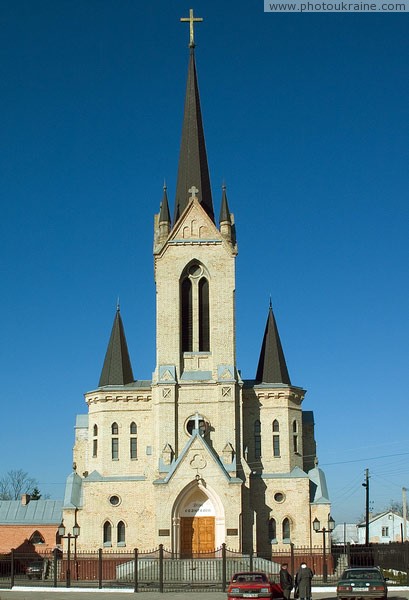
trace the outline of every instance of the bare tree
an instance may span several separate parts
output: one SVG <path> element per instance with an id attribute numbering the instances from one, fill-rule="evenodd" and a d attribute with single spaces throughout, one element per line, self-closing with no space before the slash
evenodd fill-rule
<path id="1" fill-rule="evenodd" d="M 11 497 L 8 479 L 5 475 L 0 478 L 0 500 L 9 500 Z"/>
<path id="2" fill-rule="evenodd" d="M 18 500 L 24 493 L 30 494 L 31 491 L 39 485 L 36 479 L 31 477 L 21 469 L 17 470 L 11 470 L 5 475 L 0 478 L 0 500 Z"/>
<path id="3" fill-rule="evenodd" d="M 392 500 L 391 500 L 389 504 L 385 509 L 385 511 L 391 511 L 402 516 L 403 516 L 403 505 L 402 501 Z M 407 510 L 406 511 L 408 515 L 409 513 L 409 506 L 407 506 Z"/>

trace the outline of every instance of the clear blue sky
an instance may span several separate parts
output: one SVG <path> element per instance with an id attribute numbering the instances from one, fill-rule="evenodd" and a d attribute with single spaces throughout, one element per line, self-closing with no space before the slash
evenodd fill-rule
<path id="1" fill-rule="evenodd" d="M 239 252 L 237 263 L 237 362 L 244 378 L 254 378 L 271 295 L 292 382 L 308 390 L 303 407 L 314 411 L 320 465 L 326 472 L 336 521 L 354 520 L 364 513 L 364 468 L 370 468 L 373 510 L 382 510 L 392 499 L 401 500 L 401 486 L 409 486 L 408 360 L 409 14 L 264 14 L 262 0 L 198 1 L 192 7 L 205 21 L 196 27 L 198 74 L 215 209 L 219 211 L 222 181 L 226 182 L 230 207 L 236 217 Z M 192 5 L 180 1 L 144 2 L 125 0 L 3 0 L 0 4 L 0 103 L 2 119 L 0 150 L 2 268 L 1 321 L 2 424 L 0 473 L 22 468 L 38 480 L 40 489 L 54 498 L 63 497 L 64 482 L 71 469 L 75 416 L 86 411 L 83 393 L 97 386 L 119 295 L 135 378 L 149 380 L 155 365 L 155 298 L 152 251 L 153 214 L 158 211 L 165 178 L 173 207 L 188 57 L 188 26 L 179 22 Z"/>

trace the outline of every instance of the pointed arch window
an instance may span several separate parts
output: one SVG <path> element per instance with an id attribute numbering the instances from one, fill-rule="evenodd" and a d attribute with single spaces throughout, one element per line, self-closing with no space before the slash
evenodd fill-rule
<path id="1" fill-rule="evenodd" d="M 36 530 L 31 536 L 29 540 L 30 543 L 33 544 L 43 544 L 45 543 L 45 539 L 44 538 L 38 530 Z"/>
<path id="2" fill-rule="evenodd" d="M 203 277 L 199 282 L 199 351 L 210 351 L 210 340 L 209 317 L 209 284 L 206 278 Z"/>
<path id="3" fill-rule="evenodd" d="M 117 545 L 120 546 L 125 546 L 125 525 L 123 521 L 119 521 L 119 522 L 117 526 Z"/>
<path id="4" fill-rule="evenodd" d="M 95 424 L 94 423 L 93 430 L 93 444 L 92 455 L 93 457 L 97 457 L 98 453 L 98 426 Z"/>
<path id="5" fill-rule="evenodd" d="M 254 424 L 254 454 L 256 459 L 262 458 L 261 457 L 261 424 L 260 420 L 256 420 Z"/>
<path id="6" fill-rule="evenodd" d="M 115 421 L 111 426 L 111 456 L 112 460 L 119 460 L 119 439 L 118 434 L 119 430 L 118 425 Z"/>
<path id="7" fill-rule="evenodd" d="M 270 518 L 268 524 L 268 534 L 270 543 L 277 543 L 276 521 L 274 518 Z"/>
<path id="8" fill-rule="evenodd" d="M 282 534 L 283 542 L 286 543 L 290 543 L 291 529 L 290 525 L 290 521 L 287 517 L 283 520 L 282 527 Z"/>
<path id="9" fill-rule="evenodd" d="M 133 460 L 137 459 L 137 426 L 135 422 L 130 423 L 130 456 L 131 460 Z"/>
<path id="10" fill-rule="evenodd" d="M 210 299 L 209 280 L 202 265 L 194 261 L 187 267 L 182 275 L 180 287 L 180 299 L 181 307 L 180 311 L 181 329 L 181 346 L 182 352 L 210 352 Z"/>
<path id="11" fill-rule="evenodd" d="M 108 545 L 108 547 L 112 546 L 112 527 L 110 522 L 106 521 L 103 526 L 103 545 L 107 547 Z"/>
<path id="12" fill-rule="evenodd" d="M 192 285 L 190 279 L 186 278 L 182 283 L 181 290 L 181 322 L 182 352 L 191 352 L 193 349 L 193 319 L 192 296 Z"/>
<path id="13" fill-rule="evenodd" d="M 278 420 L 274 420 L 272 425 L 273 437 L 273 456 L 276 457 L 280 457 L 280 445 L 279 424 Z"/>
<path id="14" fill-rule="evenodd" d="M 298 425 L 297 421 L 294 420 L 293 423 L 293 447 L 294 453 L 299 453 L 298 433 Z"/>

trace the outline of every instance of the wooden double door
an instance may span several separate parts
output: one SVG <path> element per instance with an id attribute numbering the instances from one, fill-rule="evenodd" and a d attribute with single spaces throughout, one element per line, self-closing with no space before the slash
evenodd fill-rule
<path id="1" fill-rule="evenodd" d="M 206 517 L 181 517 L 180 532 L 181 530 L 181 556 L 190 556 L 201 553 L 212 552 L 215 550 L 215 517 Z"/>

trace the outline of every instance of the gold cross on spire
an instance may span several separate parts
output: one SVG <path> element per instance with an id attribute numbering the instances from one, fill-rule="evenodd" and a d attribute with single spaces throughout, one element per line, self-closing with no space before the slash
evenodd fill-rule
<path id="1" fill-rule="evenodd" d="M 194 38 L 194 23 L 197 22 L 202 22 L 204 18 L 200 18 L 194 17 L 193 10 L 194 9 L 190 9 L 189 12 L 189 17 L 187 18 L 180 18 L 181 23 L 182 22 L 189 22 L 190 24 L 190 40 L 189 45 L 190 49 L 195 47 Z"/>

